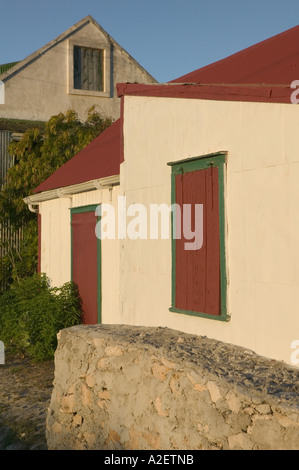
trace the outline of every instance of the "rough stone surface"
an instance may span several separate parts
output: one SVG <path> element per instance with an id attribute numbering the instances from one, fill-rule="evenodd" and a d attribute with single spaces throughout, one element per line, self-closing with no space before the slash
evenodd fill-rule
<path id="1" fill-rule="evenodd" d="M 153 328 L 118 325 L 106 325 L 86 326 L 81 325 L 60 331 L 55 359 L 55 374 L 53 391 L 47 418 L 47 441 L 49 449 L 136 449 L 164 450 L 231 449 L 235 450 L 280 449 L 299 449 L 299 370 L 279 362 L 262 358 L 251 351 L 204 337 L 195 336 L 165 328 Z"/>

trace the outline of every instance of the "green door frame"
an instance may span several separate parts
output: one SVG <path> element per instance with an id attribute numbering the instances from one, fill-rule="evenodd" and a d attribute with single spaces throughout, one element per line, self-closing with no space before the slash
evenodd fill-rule
<path id="1" fill-rule="evenodd" d="M 101 239 L 97 236 L 97 318 L 99 325 L 102 321 L 102 302 L 101 275 L 102 271 L 101 262 Z M 82 213 L 87 212 L 96 212 L 97 207 L 101 204 L 94 204 L 92 205 L 82 206 L 71 208 L 70 213 L 71 221 L 70 219 L 71 233 L 71 281 L 73 281 L 73 235 L 72 218 L 74 214 Z M 97 215 L 96 223 L 100 221 L 101 217 Z"/>
<path id="2" fill-rule="evenodd" d="M 220 315 L 213 315 L 200 312 L 182 310 L 175 307 L 176 272 L 176 240 L 174 236 L 175 218 L 175 214 L 171 213 L 172 237 L 172 289 L 171 296 L 172 304 L 169 310 L 172 312 L 207 318 L 220 321 L 229 321 L 230 317 L 227 312 L 227 282 L 225 246 L 225 214 L 224 191 L 224 169 L 226 161 L 227 152 L 219 152 L 211 154 L 189 158 L 179 161 L 169 162 L 167 166 L 171 166 L 171 204 L 176 204 L 176 175 L 209 168 L 211 166 L 218 167 L 219 203 L 220 255 L 221 303 Z"/>

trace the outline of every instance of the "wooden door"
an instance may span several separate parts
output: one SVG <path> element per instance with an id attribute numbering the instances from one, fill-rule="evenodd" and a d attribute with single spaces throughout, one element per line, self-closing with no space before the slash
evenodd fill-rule
<path id="1" fill-rule="evenodd" d="M 86 324 L 95 324 L 101 322 L 101 248 L 100 241 L 96 236 L 95 230 L 97 222 L 97 217 L 95 213 L 96 206 L 85 206 L 72 209 L 71 218 L 72 246 L 72 281 L 77 284 L 82 302 L 83 314 L 83 322 Z"/>

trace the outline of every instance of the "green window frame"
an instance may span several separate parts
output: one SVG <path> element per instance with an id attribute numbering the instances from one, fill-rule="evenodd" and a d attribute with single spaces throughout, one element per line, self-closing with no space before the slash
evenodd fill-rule
<path id="1" fill-rule="evenodd" d="M 102 273 L 101 258 L 102 260 L 101 251 L 101 238 L 97 237 L 97 295 L 97 319 L 99 324 L 103 323 L 102 322 Z M 100 204 L 94 204 L 90 205 L 82 206 L 75 207 L 70 209 L 70 213 L 71 221 L 70 219 L 71 235 L 71 281 L 73 281 L 73 237 L 72 216 L 75 214 L 87 212 L 95 212 Z M 101 217 L 97 215 L 96 224 L 100 221 Z"/>
<path id="2" fill-rule="evenodd" d="M 206 313 L 179 309 L 175 307 L 176 279 L 176 240 L 174 236 L 175 219 L 175 215 L 172 210 L 171 217 L 171 227 L 172 239 L 171 243 L 172 259 L 172 276 L 171 299 L 171 307 L 168 309 L 172 312 L 221 321 L 229 321 L 230 317 L 227 312 L 227 273 L 226 269 L 225 224 L 225 203 L 224 199 L 225 195 L 225 169 L 227 152 L 219 152 L 210 154 L 167 163 L 171 168 L 171 204 L 176 204 L 176 175 L 209 168 L 212 166 L 218 168 L 219 204 L 220 260 L 220 315 L 214 315 Z"/>

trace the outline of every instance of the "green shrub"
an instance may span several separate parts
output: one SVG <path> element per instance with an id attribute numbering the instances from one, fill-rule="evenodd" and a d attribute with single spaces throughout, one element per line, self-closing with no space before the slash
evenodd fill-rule
<path id="1" fill-rule="evenodd" d="M 0 296 L 0 338 L 4 343 L 6 348 L 13 352 L 19 352 L 28 353 L 31 358 L 36 361 L 42 361 L 53 357 L 57 344 L 57 334 L 59 330 L 81 323 L 82 312 L 80 299 L 76 285 L 71 282 L 65 284 L 60 288 L 56 288 L 50 287 L 49 279 L 44 275 L 35 275 L 31 277 L 12 284 L 9 290 Z"/>

